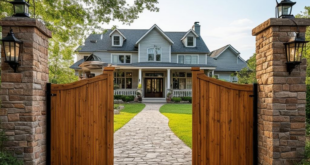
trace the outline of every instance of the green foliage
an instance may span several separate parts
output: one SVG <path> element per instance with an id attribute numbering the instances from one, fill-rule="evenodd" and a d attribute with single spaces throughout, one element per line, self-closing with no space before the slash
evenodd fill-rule
<path id="1" fill-rule="evenodd" d="M 123 96 L 121 95 L 114 95 L 114 99 L 117 100 L 121 100 Z"/>
<path id="2" fill-rule="evenodd" d="M 306 98 L 306 113 L 307 123 L 309 123 L 310 125 L 310 85 L 307 85 Z"/>
<path id="3" fill-rule="evenodd" d="M 33 18 L 36 18 L 43 22 L 53 33 L 53 38 L 49 40 L 49 78 L 50 82 L 59 84 L 71 82 L 78 80 L 78 77 L 74 75 L 74 70 L 68 67 L 74 63 L 73 56 L 77 47 L 82 44 L 83 40 L 90 34 L 95 33 L 101 34 L 107 32 L 103 28 L 103 24 L 108 24 L 112 21 L 117 20 L 125 24 L 129 24 L 138 18 L 138 14 L 142 13 L 145 9 L 153 12 L 157 12 L 160 10 L 154 5 L 158 3 L 158 0 L 139 0 L 130 5 L 124 0 L 44 0 L 41 1 L 37 0 L 32 0 L 30 4 L 29 12 Z M 12 15 L 13 11 L 12 5 L 4 1 L 0 1 L 0 19 L 4 17 Z"/>
<path id="4" fill-rule="evenodd" d="M 179 97 L 173 97 L 171 100 L 174 102 L 179 103 L 182 99 Z"/>
<path id="5" fill-rule="evenodd" d="M 181 97 L 182 101 L 189 101 L 191 104 L 192 100 L 192 97 Z"/>
<path id="6" fill-rule="evenodd" d="M 126 102 L 134 101 L 135 96 L 122 96 L 121 100 L 122 99 L 125 103 Z"/>
<path id="7" fill-rule="evenodd" d="M 253 54 L 247 62 L 248 64 L 248 69 L 247 67 L 242 69 L 241 71 L 237 73 L 238 81 L 238 83 L 243 84 L 252 84 L 256 82 L 256 54 Z"/>

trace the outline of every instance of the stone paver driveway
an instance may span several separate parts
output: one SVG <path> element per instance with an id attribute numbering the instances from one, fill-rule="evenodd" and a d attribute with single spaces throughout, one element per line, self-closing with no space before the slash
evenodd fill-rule
<path id="1" fill-rule="evenodd" d="M 114 134 L 114 165 L 135 164 L 142 165 L 147 164 L 170 165 L 191 165 L 191 160 L 192 152 L 190 148 L 185 145 L 178 137 L 176 137 L 169 127 L 168 124 L 168 119 L 159 112 L 159 108 L 164 104 L 146 104 L 146 107 L 128 123 Z"/>

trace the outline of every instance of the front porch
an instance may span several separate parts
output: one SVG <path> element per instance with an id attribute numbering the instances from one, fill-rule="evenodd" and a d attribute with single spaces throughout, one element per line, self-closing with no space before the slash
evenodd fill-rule
<path id="1" fill-rule="evenodd" d="M 143 99 L 161 98 L 163 99 L 167 98 L 168 93 L 170 92 L 172 97 L 192 97 L 192 76 L 190 68 L 169 68 L 165 69 L 161 68 L 117 68 L 114 73 L 114 95 L 136 96 L 138 91 L 141 94 Z M 205 74 L 211 75 L 215 72 L 209 69 L 205 69 Z"/>

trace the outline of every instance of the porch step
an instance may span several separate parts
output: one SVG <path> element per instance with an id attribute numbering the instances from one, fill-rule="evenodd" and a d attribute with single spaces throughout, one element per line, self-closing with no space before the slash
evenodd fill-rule
<path id="1" fill-rule="evenodd" d="M 165 103 L 166 102 L 166 98 L 142 98 L 142 103 Z"/>

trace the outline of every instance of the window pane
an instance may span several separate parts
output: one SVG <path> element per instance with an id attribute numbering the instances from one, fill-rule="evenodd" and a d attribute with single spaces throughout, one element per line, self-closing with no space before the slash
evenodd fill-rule
<path id="1" fill-rule="evenodd" d="M 123 71 L 119 71 L 117 74 L 117 77 L 125 77 L 124 74 L 124 72 Z"/>
<path id="2" fill-rule="evenodd" d="M 130 55 L 126 55 L 126 63 L 131 63 L 131 56 Z"/>
<path id="3" fill-rule="evenodd" d="M 118 63 L 118 55 L 113 55 L 113 63 L 116 64 Z"/>
<path id="4" fill-rule="evenodd" d="M 191 56 L 187 56 L 189 55 L 185 56 L 184 63 L 185 64 L 191 64 Z"/>
<path id="5" fill-rule="evenodd" d="M 198 64 L 198 56 L 191 56 L 191 64 Z"/>
<path id="6" fill-rule="evenodd" d="M 194 38 L 192 37 L 187 37 L 187 46 L 194 46 Z"/>
<path id="7" fill-rule="evenodd" d="M 161 55 L 156 55 L 156 61 L 161 61 Z"/>
<path id="8" fill-rule="evenodd" d="M 119 89 L 125 89 L 125 81 L 124 83 L 125 79 L 126 78 L 117 78 L 117 84 Z"/>
<path id="9" fill-rule="evenodd" d="M 187 77 L 192 77 L 192 73 L 187 73 Z"/>
<path id="10" fill-rule="evenodd" d="M 179 79 L 177 78 L 173 78 L 173 89 L 179 89 Z"/>
<path id="11" fill-rule="evenodd" d="M 126 89 L 131 89 L 132 87 L 132 78 L 126 78 Z"/>
<path id="12" fill-rule="evenodd" d="M 179 72 L 179 76 L 177 77 L 185 77 L 185 72 Z"/>
<path id="13" fill-rule="evenodd" d="M 186 79 L 184 78 L 180 78 L 179 81 L 179 89 L 186 89 Z"/>
<path id="14" fill-rule="evenodd" d="M 114 45 L 120 45 L 120 36 L 114 36 Z"/>
<path id="15" fill-rule="evenodd" d="M 119 59 L 118 63 L 124 63 L 124 55 L 119 55 Z"/>
<path id="16" fill-rule="evenodd" d="M 184 56 L 182 55 L 183 56 L 178 56 L 178 63 L 180 63 L 184 64 Z"/>
<path id="17" fill-rule="evenodd" d="M 187 78 L 186 87 L 186 89 L 192 89 L 192 78 Z"/>
<path id="18" fill-rule="evenodd" d="M 126 72 L 126 79 L 128 77 L 132 77 L 132 72 Z"/>
<path id="19" fill-rule="evenodd" d="M 149 54 L 148 57 L 148 61 L 154 61 L 154 54 Z"/>

